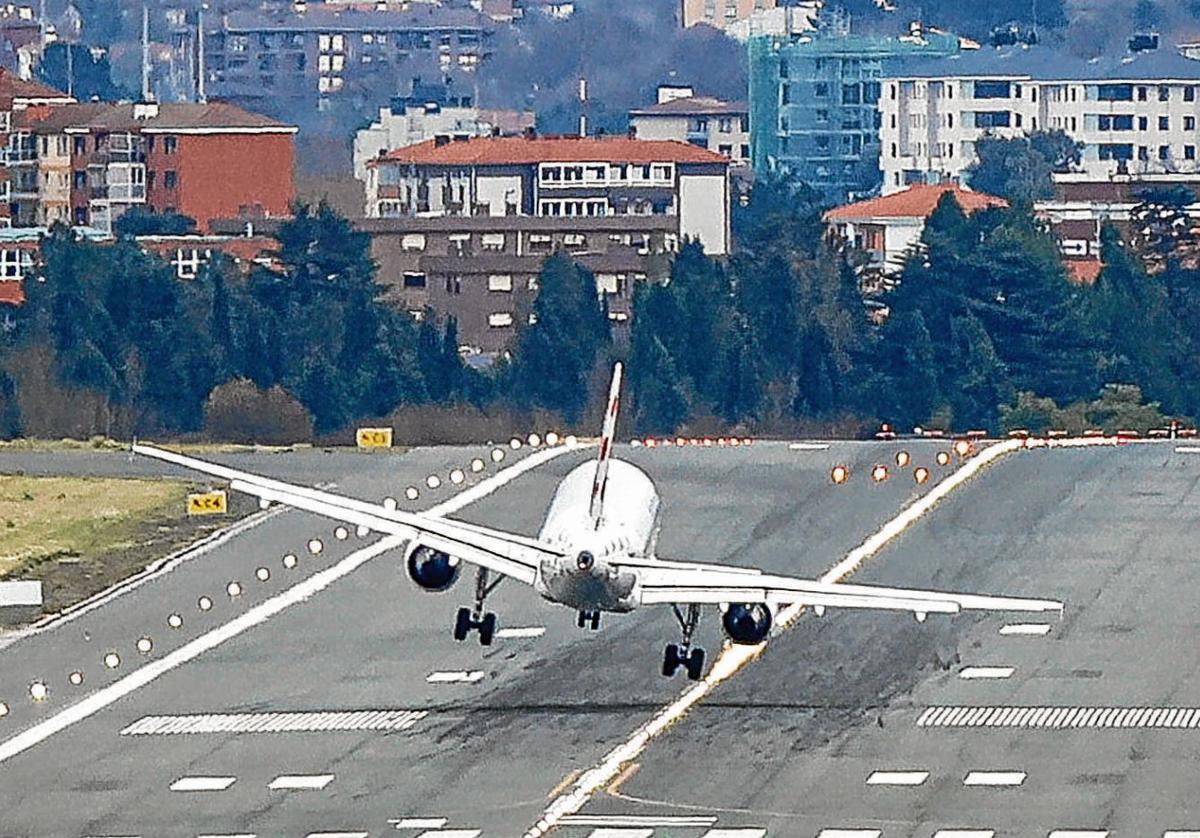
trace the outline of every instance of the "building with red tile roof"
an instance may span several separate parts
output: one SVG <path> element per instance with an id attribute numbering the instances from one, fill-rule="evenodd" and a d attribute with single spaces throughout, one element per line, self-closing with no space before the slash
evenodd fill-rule
<path id="1" fill-rule="evenodd" d="M 825 213 L 824 219 L 831 232 L 852 246 L 868 255 L 868 268 L 888 275 L 899 272 L 907 255 L 920 240 L 926 221 L 943 197 L 949 193 L 966 214 L 993 207 L 1008 207 L 1008 202 L 999 197 L 966 189 L 954 182 L 935 185 L 915 185 L 899 192 L 837 207 Z"/>
<path id="2" fill-rule="evenodd" d="M 372 218 L 517 215 L 539 217 L 665 216 L 673 220 L 673 239 L 696 238 L 708 253 L 721 255 L 729 253 L 730 161 L 722 155 L 685 142 L 624 137 L 541 137 L 530 134 L 518 137 L 440 137 L 388 152 L 368 165 L 366 216 Z"/>

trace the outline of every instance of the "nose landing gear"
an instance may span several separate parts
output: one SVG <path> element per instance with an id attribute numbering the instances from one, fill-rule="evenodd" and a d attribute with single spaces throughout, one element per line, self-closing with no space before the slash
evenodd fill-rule
<path id="1" fill-rule="evenodd" d="M 599 630 L 601 611 L 590 611 L 582 610 L 578 612 L 577 625 L 581 628 L 587 627 L 593 630 Z"/>
<path id="2" fill-rule="evenodd" d="M 500 583 L 505 577 L 501 576 L 489 584 L 487 568 L 479 568 L 476 575 L 476 583 L 475 600 L 473 610 L 463 607 L 458 610 L 453 631 L 453 638 L 458 641 L 463 641 L 472 630 L 478 629 L 480 642 L 484 647 L 492 644 L 498 619 L 494 613 L 483 611 L 485 599 Z"/>
<path id="3" fill-rule="evenodd" d="M 699 647 L 691 648 L 692 636 L 698 623 L 701 611 L 698 604 L 688 604 L 686 614 L 677 606 L 671 606 L 682 630 L 682 640 L 680 644 L 668 644 L 665 649 L 662 672 L 665 677 L 672 678 L 679 667 L 684 667 L 690 680 L 697 681 L 701 678 L 705 660 L 705 651 Z"/>

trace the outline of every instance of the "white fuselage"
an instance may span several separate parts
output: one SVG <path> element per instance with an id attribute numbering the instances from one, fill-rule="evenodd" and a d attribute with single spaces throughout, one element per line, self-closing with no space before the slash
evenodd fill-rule
<path id="1" fill-rule="evenodd" d="M 660 501 L 654 484 L 644 472 L 628 462 L 612 459 L 609 463 L 609 473 L 602 514 L 597 526 L 588 515 L 596 462 L 587 462 L 574 469 L 559 483 L 538 538 L 562 550 L 565 555 L 541 562 L 534 585 L 538 593 L 546 599 L 582 611 L 628 611 L 637 606 L 636 573 L 618 570 L 612 562 L 628 557 L 647 558 L 652 556 Z"/>

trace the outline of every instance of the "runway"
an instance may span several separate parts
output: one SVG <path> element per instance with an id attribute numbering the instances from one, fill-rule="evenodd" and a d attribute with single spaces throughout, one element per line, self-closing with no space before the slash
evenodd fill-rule
<path id="1" fill-rule="evenodd" d="M 0 648 L 0 837 L 401 836 L 438 838 L 525 836 L 582 777 L 691 686 L 658 675 L 663 643 L 676 640 L 677 626 L 665 608 L 607 616 L 600 632 L 579 630 L 573 614 L 506 584 L 488 601 L 506 631 L 490 649 L 450 639 L 453 612 L 471 599 L 469 578 L 445 594 L 423 594 L 405 577 L 395 550 L 370 557 L 371 539 L 336 538 L 333 524 L 296 511 L 269 511 L 229 537 L 76 617 Z M 1095 836 L 1200 835 L 1194 755 L 1200 739 L 1200 686 L 1197 682 L 1194 539 L 1200 460 L 1165 444 L 1022 452 L 1001 457 L 889 543 L 854 575 L 853 581 L 1060 598 L 1068 604 L 1063 621 L 931 616 L 809 615 L 665 730 L 549 833 L 570 838 L 653 838 Z M 794 448 L 779 442 L 736 448 L 618 449 L 655 478 L 664 501 L 660 556 L 685 560 L 726 561 L 817 578 L 956 468 L 933 463 L 945 443 L 903 441 Z M 394 496 L 407 508 L 428 508 L 519 464 L 528 448 L 495 465 L 483 447 L 426 449 L 390 456 L 314 452 L 218 457 L 222 462 L 296 482 L 329 483 L 363 500 Z M 557 481 L 590 450 L 547 458 L 452 515 L 534 535 Z M 116 453 L 0 454 L 0 471 L 166 474 L 166 467 Z M 5 746 L 67 713 L 79 719 L 6 759 Z M 77 708 L 141 672 L 154 676 L 87 714 Z M 715 615 L 702 624 L 698 641 L 716 659 L 722 637 Z M 477 457 L 489 465 L 456 487 L 447 476 Z M 836 462 L 850 466 L 851 480 L 834 487 L 828 473 Z M 878 485 L 866 476 L 875 463 L 889 463 L 893 476 Z M 914 465 L 930 466 L 935 478 L 921 487 L 911 477 Z M 904 448 L 914 463 L 899 471 L 892 458 Z M 42 702 L 29 694 L 36 682 L 50 691 Z M 431 491 L 423 481 L 436 472 L 443 485 Z"/>

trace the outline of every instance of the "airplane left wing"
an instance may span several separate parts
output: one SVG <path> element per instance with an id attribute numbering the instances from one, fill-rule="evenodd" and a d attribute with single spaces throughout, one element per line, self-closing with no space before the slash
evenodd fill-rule
<path id="1" fill-rule="evenodd" d="M 1051 600 L 1005 597 L 823 582 L 770 574 L 749 572 L 745 569 L 710 565 L 671 566 L 655 567 L 650 562 L 639 562 L 637 567 L 641 604 L 740 603 L 758 603 L 776 605 L 804 604 L 819 608 L 838 607 L 908 611 L 920 615 L 931 613 L 955 613 L 961 610 L 994 610 L 1032 612 L 1061 612 L 1063 603 Z"/>
<path id="2" fill-rule="evenodd" d="M 555 549 L 535 539 L 462 522 L 394 509 L 333 493 L 276 480 L 212 463 L 151 446 L 134 443 L 133 452 L 228 481 L 231 488 L 272 502 L 314 513 L 344 523 L 381 533 L 419 538 L 421 544 L 447 553 L 469 563 L 495 571 L 532 585 L 542 557 L 560 555 Z"/>

